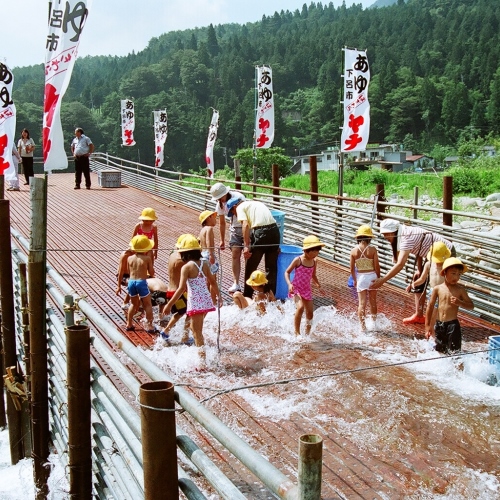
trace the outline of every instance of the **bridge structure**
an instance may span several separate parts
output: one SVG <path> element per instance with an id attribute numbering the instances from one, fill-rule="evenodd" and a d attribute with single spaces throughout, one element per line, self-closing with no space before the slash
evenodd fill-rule
<path id="1" fill-rule="evenodd" d="M 92 160 L 92 189 L 73 191 L 73 175 L 61 173 L 47 175 L 47 290 L 48 344 L 52 359 L 65 354 L 61 335 L 50 335 L 64 323 L 64 296 L 71 296 L 80 304 L 76 314 L 77 321 L 89 325 L 94 342 L 91 348 L 94 400 L 112 400 L 104 410 L 95 402 L 93 411 L 115 422 L 108 426 L 109 437 L 98 444 L 94 425 L 94 457 L 93 492 L 101 498 L 136 498 L 145 493 L 141 472 L 143 457 L 130 441 L 141 440 L 137 426 L 139 384 L 157 380 L 170 380 L 176 390 L 177 417 L 181 490 L 189 498 L 214 495 L 223 498 L 298 498 L 299 437 L 318 435 L 323 440 L 321 498 L 404 498 L 423 491 L 431 494 L 462 490 L 465 498 L 474 481 L 464 471 L 481 471 L 500 481 L 496 455 L 500 436 L 494 423 L 499 407 L 493 402 L 486 412 L 484 400 L 466 399 L 411 368 L 413 363 L 446 364 L 450 377 L 461 376 L 460 356 L 450 360 L 434 354 L 423 337 L 423 325 L 403 326 L 401 319 L 413 311 L 413 297 L 403 290 L 411 273 L 411 264 L 378 293 L 381 327 L 365 334 L 359 332 L 356 319 L 357 295 L 347 284 L 349 276 L 347 264 L 355 230 L 361 223 L 378 224 L 379 210 L 372 200 L 342 200 L 327 196 L 312 202 L 307 194 L 270 191 L 253 185 L 241 185 L 243 192 L 285 212 L 284 243 L 298 246 L 306 234 L 318 234 L 327 245 L 317 265 L 323 294 L 315 298 L 315 329 L 309 338 L 293 336 L 293 305 L 288 300 L 279 311 L 271 311 L 267 320 L 236 310 L 227 291 L 232 282 L 230 251 L 219 251 L 220 283 L 225 305 L 205 319 L 208 371 L 197 373 L 191 349 L 176 342 L 176 331 L 170 347 L 145 331 L 137 319 L 135 332 L 126 331 L 121 301 L 115 293 L 118 258 L 129 242 L 140 211 L 150 205 L 157 212 L 160 246 L 154 271 L 167 283 L 167 259 L 180 233 L 199 234 L 198 212 L 214 207 L 209 194 L 210 179 L 171 172 L 162 178 L 144 166 L 99 154 Z M 482 262 L 472 260 L 473 251 L 462 257 L 473 271 L 468 290 L 477 305 L 475 314 L 460 314 L 466 355 L 487 359 L 488 337 L 499 334 L 497 276 L 493 262 L 496 242 L 458 230 L 460 240 L 483 250 Z M 9 205 L 14 267 L 27 260 L 32 218 L 32 190 L 5 193 Z M 51 388 L 50 435 L 62 460 L 67 460 L 67 420 L 61 417 L 65 373 L 57 368 L 49 368 L 50 380 L 62 379 Z M 120 172 L 119 187 L 100 186 L 105 171 Z M 384 270 L 392 265 L 388 245 L 376 241 Z M 16 309 L 16 327 L 21 337 L 26 327 L 20 306 Z M 422 223 L 448 236 L 454 231 L 433 221 Z M 180 445 L 182 435 L 193 442 L 191 452 Z M 415 223 L 415 218 L 395 215 Z M 127 437 L 126 426 L 134 431 Z"/>

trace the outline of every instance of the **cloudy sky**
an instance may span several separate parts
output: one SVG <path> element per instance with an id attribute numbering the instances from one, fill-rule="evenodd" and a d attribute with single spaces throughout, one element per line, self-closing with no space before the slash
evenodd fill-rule
<path id="1" fill-rule="evenodd" d="M 302 9 L 303 3 L 310 4 L 309 0 L 139 0 L 91 0 L 89 17 L 82 35 L 79 52 L 80 56 L 91 55 L 126 55 L 133 51 L 137 52 L 145 48 L 150 39 L 170 31 L 234 22 L 241 24 L 258 21 L 265 15 L 272 15 L 277 11 Z M 43 63 L 45 56 L 45 41 L 47 30 L 48 0 L 2 0 L 2 27 L 0 31 L 0 60 L 11 67 L 22 66 Z M 346 5 L 361 4 L 365 7 L 373 4 L 375 0 L 346 0 Z M 332 0 L 335 6 L 341 5 L 343 0 Z M 328 4 L 330 0 L 324 0 L 322 4 Z M 56 3 L 63 0 L 52 0 Z"/>

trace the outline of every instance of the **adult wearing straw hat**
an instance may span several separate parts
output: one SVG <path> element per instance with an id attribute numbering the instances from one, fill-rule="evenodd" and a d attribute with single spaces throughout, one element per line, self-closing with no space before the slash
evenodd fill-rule
<path id="1" fill-rule="evenodd" d="M 419 227 L 411 226 L 406 226 L 394 219 L 384 219 L 380 225 L 380 233 L 391 245 L 394 263 L 393 267 L 383 276 L 372 282 L 372 288 L 379 288 L 385 283 L 395 276 L 402 270 L 411 254 L 415 256 L 416 262 L 416 269 L 414 272 L 414 280 L 419 277 L 423 267 L 423 259 L 427 254 L 433 243 L 440 241 L 444 243 L 450 251 L 452 256 L 457 255 L 453 243 L 442 236 Z M 419 304 L 416 312 L 411 316 L 403 319 L 404 324 L 425 324 L 424 308 L 425 302 L 423 293 L 425 289 L 414 291 L 417 295 L 416 302 Z"/>
<path id="2" fill-rule="evenodd" d="M 226 218 L 228 214 L 227 203 L 230 199 L 238 199 L 245 200 L 245 196 L 239 192 L 232 190 L 227 186 L 220 182 L 213 184 L 210 191 L 212 196 L 212 200 L 216 202 L 215 210 L 219 219 L 220 237 L 220 249 L 225 250 Z M 230 218 L 230 234 L 229 245 L 232 256 L 232 263 L 233 285 L 229 288 L 228 292 L 233 293 L 241 290 L 239 283 L 241 268 L 241 256 L 243 249 L 243 242 L 242 225 L 233 214 Z"/>

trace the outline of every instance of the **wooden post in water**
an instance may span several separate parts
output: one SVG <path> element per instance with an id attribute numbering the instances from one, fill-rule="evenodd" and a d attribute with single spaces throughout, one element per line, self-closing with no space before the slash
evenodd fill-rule
<path id="1" fill-rule="evenodd" d="M 273 202 L 279 204 L 280 200 L 280 192 L 279 188 L 280 184 L 279 171 L 279 166 L 276 164 L 272 164 L 272 174 L 273 196 Z"/>
<path id="2" fill-rule="evenodd" d="M 144 500 L 178 500 L 179 494 L 177 464 L 177 456 L 175 412 L 166 410 L 174 410 L 175 406 L 174 395 L 174 387 L 172 383 L 165 381 L 158 381 L 141 384 L 139 395 L 141 407 L 141 427 L 143 458 L 144 482 Z"/>
<path id="3" fill-rule="evenodd" d="M 321 496 L 322 464 L 322 455 L 323 439 L 318 435 L 312 434 L 308 435 L 306 434 L 299 437 L 299 453 L 298 476 L 298 500 L 320 500 Z"/>
<path id="4" fill-rule="evenodd" d="M 2 388 L 4 384 L 4 376 L 10 368 L 16 368 L 17 364 L 15 329 L 14 294 L 13 289 L 12 263 L 10 229 L 10 206 L 8 200 L 0 200 L 0 234 L 4 235 L 4 240 L 0 246 L 0 299 L 2 314 L 2 337 L 3 351 Z M 24 456 L 22 445 L 21 411 L 17 409 L 12 397 L 7 389 L 7 414 L 11 459 L 13 465 L 18 463 Z"/>
<path id="5" fill-rule="evenodd" d="M 449 176 L 443 176 L 443 209 L 448 210 L 453 210 L 453 177 Z M 452 227 L 453 223 L 453 214 L 443 213 L 443 225 Z"/>
<path id="6" fill-rule="evenodd" d="M 318 192 L 318 181 L 317 164 L 317 160 L 316 156 L 312 155 L 309 158 L 310 189 L 310 192 L 316 194 L 311 194 L 311 201 L 316 203 L 319 201 Z M 314 228 L 319 232 L 319 208 L 317 204 L 312 206 L 312 223 Z"/>
<path id="7" fill-rule="evenodd" d="M 28 298 L 29 310 L 31 360 L 31 377 L 32 395 L 31 408 L 33 443 L 33 458 L 35 485 L 37 489 L 36 498 L 41 500 L 46 498 L 48 491 L 47 481 L 51 470 L 46 466 L 49 453 L 48 371 L 47 366 L 46 296 L 46 247 L 47 215 L 46 180 L 38 177 L 33 177 L 30 181 L 31 219 L 31 228 L 30 247 L 28 259 L 28 269 L 29 291 Z"/>
<path id="8" fill-rule="evenodd" d="M 69 479 L 70 487 L 69 496 L 73 499 L 90 500 L 92 496 L 92 454 L 91 431 L 91 395 L 90 372 L 90 328 L 85 325 L 73 325 L 66 328 L 67 381 L 68 419 Z"/>

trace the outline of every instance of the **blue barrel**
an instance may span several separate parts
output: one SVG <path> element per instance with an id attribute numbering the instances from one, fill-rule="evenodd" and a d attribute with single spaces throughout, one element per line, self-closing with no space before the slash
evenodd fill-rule
<path id="1" fill-rule="evenodd" d="M 490 350 L 489 353 L 489 364 L 494 365 L 496 370 L 500 375 L 500 336 L 496 335 L 496 336 L 489 336 L 488 346 Z M 279 257 L 278 259 L 278 276 L 279 274 Z"/>
<path id="2" fill-rule="evenodd" d="M 280 245 L 280 252 L 278 256 L 277 267 L 277 280 L 276 293 L 275 295 L 277 299 L 286 299 L 288 296 L 288 287 L 285 278 L 285 272 L 295 257 L 302 255 L 303 251 L 301 247 L 290 245 Z M 291 274 L 291 279 L 293 279 L 294 273 L 293 271 Z"/>
<path id="3" fill-rule="evenodd" d="M 280 234 L 280 245 L 284 244 L 283 243 L 284 226 L 285 220 L 285 213 L 279 210 L 270 209 L 271 213 L 277 224 L 279 228 Z"/>

